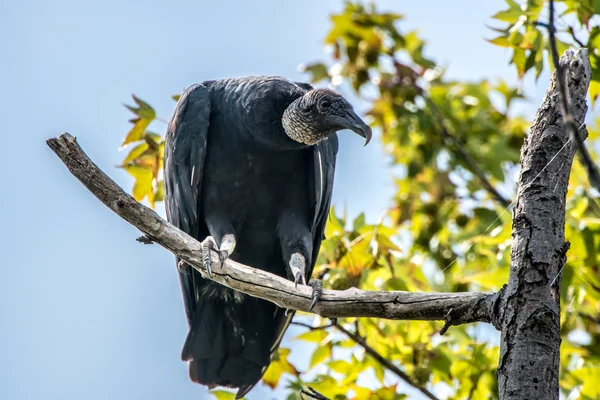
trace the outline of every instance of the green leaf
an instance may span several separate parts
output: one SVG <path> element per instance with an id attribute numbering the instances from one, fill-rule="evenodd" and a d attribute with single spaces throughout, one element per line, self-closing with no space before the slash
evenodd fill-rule
<path id="1" fill-rule="evenodd" d="M 523 14 L 524 13 L 520 10 L 504 10 L 506 11 L 501 11 L 494 14 L 491 18 L 510 23 L 515 24 Z"/>
<path id="2" fill-rule="evenodd" d="M 518 48 L 514 48 L 513 51 L 513 56 L 511 60 L 511 63 L 513 63 L 517 69 L 520 78 L 521 77 L 527 72 L 526 63 L 527 59 L 525 50 Z"/>
<path id="3" fill-rule="evenodd" d="M 159 202 L 164 201 L 164 181 L 162 180 L 157 181 L 156 190 L 154 193 L 154 202 Z"/>
<path id="4" fill-rule="evenodd" d="M 355 219 L 353 222 L 353 230 L 358 232 L 364 225 L 365 227 L 365 217 L 364 213 L 360 213 Z"/>
<path id="5" fill-rule="evenodd" d="M 306 65 L 300 68 L 301 72 L 309 73 L 311 75 L 310 80 L 311 83 L 316 83 L 322 80 L 330 77 L 327 68 L 324 64 L 320 63 L 316 63 L 312 64 Z"/>
<path id="6" fill-rule="evenodd" d="M 147 103 L 138 98 L 133 94 L 132 97 L 137 106 L 137 107 L 126 105 L 124 106 L 135 114 L 137 118 L 134 118 L 129 121 L 134 124 L 134 125 L 127 135 L 122 144 L 123 147 L 130 143 L 141 140 L 143 138 L 145 130 L 154 119 L 156 116 L 155 110 Z"/>
<path id="7" fill-rule="evenodd" d="M 513 47 L 512 43 L 509 42 L 506 36 L 500 36 L 493 39 L 486 39 L 486 41 L 501 47 Z"/>

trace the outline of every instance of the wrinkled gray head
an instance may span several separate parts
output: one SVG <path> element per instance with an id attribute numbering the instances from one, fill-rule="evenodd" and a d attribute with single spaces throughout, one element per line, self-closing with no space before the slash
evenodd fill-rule
<path id="1" fill-rule="evenodd" d="M 282 123 L 286 134 L 293 140 L 310 146 L 318 143 L 334 132 L 348 128 L 366 139 L 365 146 L 370 140 L 372 135 L 371 128 L 362 121 L 354 111 L 351 105 L 342 97 L 334 91 L 327 89 L 315 89 L 310 91 L 290 104 L 283 114 Z"/>

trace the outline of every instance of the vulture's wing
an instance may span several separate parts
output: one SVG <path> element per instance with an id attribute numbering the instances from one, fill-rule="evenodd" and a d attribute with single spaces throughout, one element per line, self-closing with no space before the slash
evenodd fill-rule
<path id="1" fill-rule="evenodd" d="M 313 245 L 313 251 L 310 268 L 306 273 L 307 279 L 311 276 L 317 259 L 322 240 L 324 239 L 324 233 L 325 227 L 329 213 L 332 195 L 336 159 L 338 150 L 338 138 L 336 132 L 326 140 L 314 146 L 313 154 L 314 160 L 314 194 L 315 208 L 314 219 L 312 227 Z"/>
<path id="2" fill-rule="evenodd" d="M 198 213 L 198 205 L 207 148 L 207 138 L 211 108 L 211 104 L 208 89 L 200 83 L 187 88 L 179 100 L 172 118 L 168 126 L 165 142 L 164 156 L 165 206 L 168 221 L 194 238 L 198 238 L 205 229 L 200 223 Z M 185 268 L 180 274 L 180 278 L 188 322 L 193 317 L 196 305 L 194 281 L 200 278 L 198 273 L 190 268 Z"/>
<path id="3" fill-rule="evenodd" d="M 313 252 L 311 262 L 306 271 L 306 279 L 309 280 L 313 271 L 324 235 L 325 226 L 328 218 L 332 195 L 336 159 L 338 150 L 338 138 L 336 132 L 327 139 L 313 147 L 313 162 L 309 164 L 309 192 L 314 205 L 314 215 L 312 227 L 313 245 Z M 279 346 L 295 312 L 288 312 L 287 317 L 283 317 L 284 310 L 278 310 L 281 313 L 280 324 L 276 331 L 278 335 L 275 340 L 271 350 L 272 355 Z M 261 372 L 264 374 L 266 368 Z"/>

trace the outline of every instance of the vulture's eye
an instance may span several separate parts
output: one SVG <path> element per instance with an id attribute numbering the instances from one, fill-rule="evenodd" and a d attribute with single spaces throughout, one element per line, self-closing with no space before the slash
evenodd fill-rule
<path id="1" fill-rule="evenodd" d="M 328 108 L 332 105 L 331 104 L 328 100 L 323 100 L 325 101 L 322 101 L 320 105 L 321 105 L 322 108 Z"/>

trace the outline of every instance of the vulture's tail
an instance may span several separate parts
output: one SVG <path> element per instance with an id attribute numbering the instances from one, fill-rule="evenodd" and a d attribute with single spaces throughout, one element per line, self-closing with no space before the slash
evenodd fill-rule
<path id="1" fill-rule="evenodd" d="M 271 348 L 278 339 L 283 315 L 283 311 L 270 302 L 244 295 L 214 283 L 210 283 L 205 286 L 190 327 L 182 352 L 182 359 L 189 362 L 189 373 L 192 381 L 210 387 L 222 386 L 239 389 L 237 398 L 241 398 L 260 380 L 270 362 Z"/>

